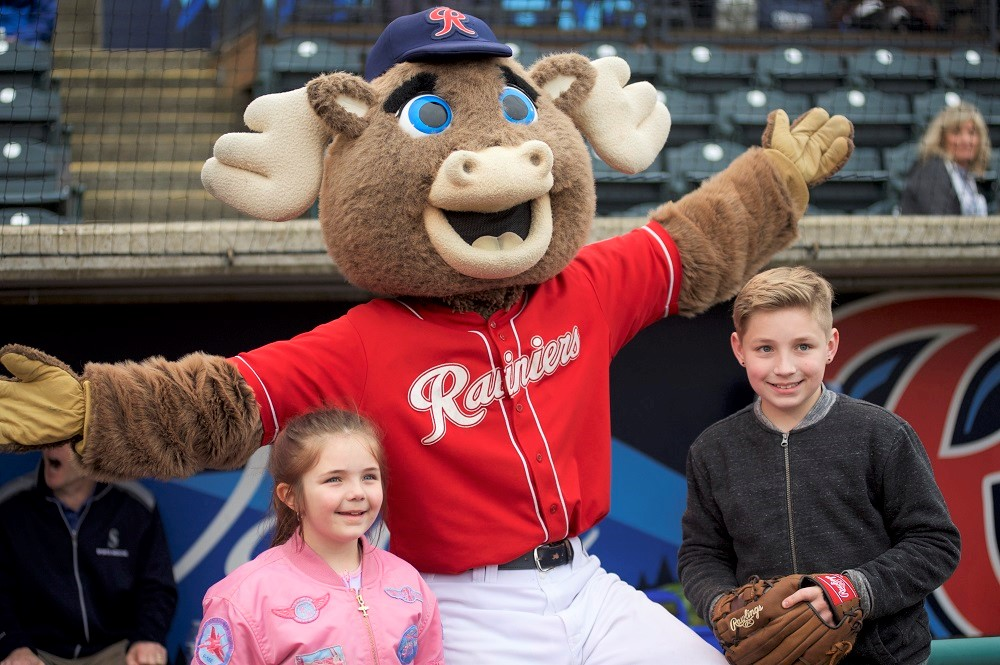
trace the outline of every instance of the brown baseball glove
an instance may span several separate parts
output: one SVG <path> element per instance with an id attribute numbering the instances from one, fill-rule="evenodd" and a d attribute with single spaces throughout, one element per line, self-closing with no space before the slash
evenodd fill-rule
<path id="1" fill-rule="evenodd" d="M 728 661 L 734 665 L 762 664 L 767 665 L 834 665 L 850 652 L 862 625 L 859 595 L 848 578 L 838 574 L 796 575 L 762 580 L 754 576 L 744 585 L 723 596 L 714 608 L 711 623 Z M 807 586 L 820 586 L 833 613 L 833 624 L 825 623 L 810 603 L 800 602 L 787 609 L 781 606 L 782 601 L 797 590 Z"/>

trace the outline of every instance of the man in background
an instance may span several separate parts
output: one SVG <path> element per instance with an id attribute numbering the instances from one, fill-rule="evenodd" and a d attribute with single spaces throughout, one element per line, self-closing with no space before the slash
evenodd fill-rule
<path id="1" fill-rule="evenodd" d="M 166 665 L 165 639 L 177 604 L 177 592 L 163 526 L 151 492 L 137 483 L 105 484 L 84 476 L 68 444 L 43 450 L 38 471 L 15 479 L 0 487 L 0 665 L 62 665 L 68 663 L 92 665 Z"/>

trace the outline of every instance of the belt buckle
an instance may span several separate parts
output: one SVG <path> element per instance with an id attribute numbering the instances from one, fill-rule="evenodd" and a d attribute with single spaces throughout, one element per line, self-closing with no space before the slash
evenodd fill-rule
<path id="1" fill-rule="evenodd" d="M 564 539 L 558 543 L 541 545 L 537 547 L 533 550 L 533 555 L 535 566 L 540 572 L 548 572 L 561 565 L 568 564 L 572 559 L 572 549 Z M 563 550 L 564 548 L 566 552 L 566 561 L 558 561 L 562 555 L 561 551 L 557 552 L 554 559 L 556 563 L 546 566 L 543 562 L 540 556 L 540 552 L 544 547 L 547 551 L 549 548 Z"/>

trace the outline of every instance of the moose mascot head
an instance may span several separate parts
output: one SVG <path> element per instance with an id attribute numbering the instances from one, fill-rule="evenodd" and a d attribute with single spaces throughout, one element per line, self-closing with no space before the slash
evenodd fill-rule
<path id="1" fill-rule="evenodd" d="M 616 352 L 640 330 L 670 314 L 692 316 L 730 297 L 777 252 L 793 242 L 812 187 L 839 170 L 853 151 L 851 122 L 816 107 L 792 123 L 780 109 L 770 114 L 760 147 L 751 148 L 695 191 L 652 211 L 648 224 L 617 237 L 587 244 L 596 204 L 590 150 L 617 170 L 633 174 L 647 167 L 664 147 L 670 116 L 649 83 L 628 83 L 630 69 L 623 60 L 556 52 L 525 68 L 482 20 L 442 6 L 393 20 L 370 50 L 364 77 L 341 72 L 320 75 L 301 89 L 258 97 L 245 110 L 248 132 L 221 136 L 201 175 L 209 192 L 252 216 L 277 221 L 298 217 L 319 198 L 319 223 L 331 257 L 348 281 L 378 296 L 312 331 L 225 358 L 195 352 L 181 359 L 87 365 L 79 375 L 56 359 L 28 346 L 7 345 L 0 357 L 13 378 L 0 384 L 0 445 L 10 451 L 70 441 L 91 472 L 108 477 L 182 477 L 208 468 L 238 468 L 291 417 L 329 403 L 359 410 L 383 429 L 390 472 L 388 491 L 390 548 L 428 576 L 440 603 L 448 663 L 641 662 L 722 662 L 720 655 L 659 607 L 602 569 L 577 538 L 608 514 L 610 499 L 610 429 L 608 367 Z"/>

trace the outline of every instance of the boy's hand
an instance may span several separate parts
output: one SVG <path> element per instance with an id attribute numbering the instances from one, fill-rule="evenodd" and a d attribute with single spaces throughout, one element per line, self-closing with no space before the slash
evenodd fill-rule
<path id="1" fill-rule="evenodd" d="M 833 625 L 833 613 L 828 604 L 820 587 L 816 586 L 801 588 L 793 593 L 782 601 L 782 607 L 788 609 L 800 602 L 804 602 L 810 604 L 825 624 L 829 625 Z"/>

